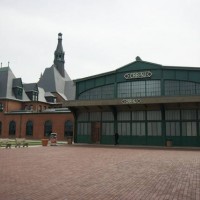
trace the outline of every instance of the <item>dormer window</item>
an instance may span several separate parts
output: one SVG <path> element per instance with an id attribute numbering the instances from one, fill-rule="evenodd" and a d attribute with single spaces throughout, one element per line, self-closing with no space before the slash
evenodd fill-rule
<path id="1" fill-rule="evenodd" d="M 17 87 L 13 88 L 13 90 L 14 94 L 17 99 L 22 99 L 23 89 L 19 87 Z"/>
<path id="2" fill-rule="evenodd" d="M 12 89 L 13 87 L 13 92 L 15 96 L 16 99 L 22 99 L 23 93 L 23 87 L 21 78 L 17 78 L 13 79 L 13 83 L 12 87 L 13 85 Z"/>

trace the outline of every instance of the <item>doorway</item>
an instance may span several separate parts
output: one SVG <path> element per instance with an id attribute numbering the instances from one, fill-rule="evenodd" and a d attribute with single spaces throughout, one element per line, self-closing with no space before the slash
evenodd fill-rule
<path id="1" fill-rule="evenodd" d="M 101 125 L 100 127 L 100 122 L 92 122 L 91 125 L 91 142 L 94 143 L 100 143 L 100 131 Z"/>

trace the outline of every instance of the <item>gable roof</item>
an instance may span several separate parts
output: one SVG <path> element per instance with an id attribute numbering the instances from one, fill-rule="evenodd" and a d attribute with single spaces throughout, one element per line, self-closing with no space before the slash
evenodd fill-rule
<path id="1" fill-rule="evenodd" d="M 124 72 L 134 70 L 141 70 L 156 69 L 162 68 L 162 65 L 154 63 L 144 61 L 140 60 L 136 61 L 135 61 L 128 64 L 117 69 L 116 71 L 119 72 Z"/>
<path id="2" fill-rule="evenodd" d="M 16 98 L 13 92 L 13 87 L 20 87 L 23 89 L 22 102 L 23 100 L 25 101 L 29 101 L 29 99 L 25 92 L 23 88 L 23 86 L 21 78 L 16 78 L 11 69 L 9 68 L 11 67 L 2 67 L 4 68 L 0 68 L 0 97 L 2 98 L 11 99 L 15 99 L 20 101 L 22 100 L 20 100 Z"/>
<path id="3" fill-rule="evenodd" d="M 70 78 L 66 71 L 65 72 L 65 77 L 62 77 L 56 68 L 55 64 L 54 66 L 53 64 L 50 68 L 46 68 L 38 83 L 38 86 L 44 88 L 45 92 L 56 92 L 60 94 L 66 99 L 68 98 L 69 95 L 70 99 L 73 95 L 71 94 L 74 93 L 74 97 L 75 97 L 75 87 L 72 86 L 75 86 L 71 83 L 73 82 Z"/>

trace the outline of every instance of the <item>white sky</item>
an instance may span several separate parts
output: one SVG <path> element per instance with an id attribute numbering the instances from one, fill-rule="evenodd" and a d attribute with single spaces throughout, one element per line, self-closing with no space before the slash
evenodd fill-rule
<path id="1" fill-rule="evenodd" d="M 135 56 L 140 56 L 143 60 L 169 66 L 181 66 L 200 67 L 200 0 L 0 0 L 0 60 L 3 64 L 3 67 L 8 65 L 8 61 L 13 72 L 17 78 L 21 77 L 24 83 L 38 82 L 40 75 L 45 69 L 53 64 L 54 54 L 57 44 L 57 34 L 62 31 L 63 37 L 63 47 L 65 51 L 65 68 L 72 79 L 76 79 L 109 71 L 114 70 L 131 62 L 135 61 Z"/>

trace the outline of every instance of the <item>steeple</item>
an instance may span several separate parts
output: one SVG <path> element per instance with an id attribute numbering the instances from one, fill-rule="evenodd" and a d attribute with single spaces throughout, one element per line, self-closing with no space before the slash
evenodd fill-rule
<path id="1" fill-rule="evenodd" d="M 62 43 L 62 33 L 59 33 L 58 36 L 58 42 L 57 47 L 54 53 L 54 64 L 57 69 L 63 78 L 64 76 L 65 78 L 64 62 L 65 64 L 64 56 L 65 54 L 63 50 Z"/>

